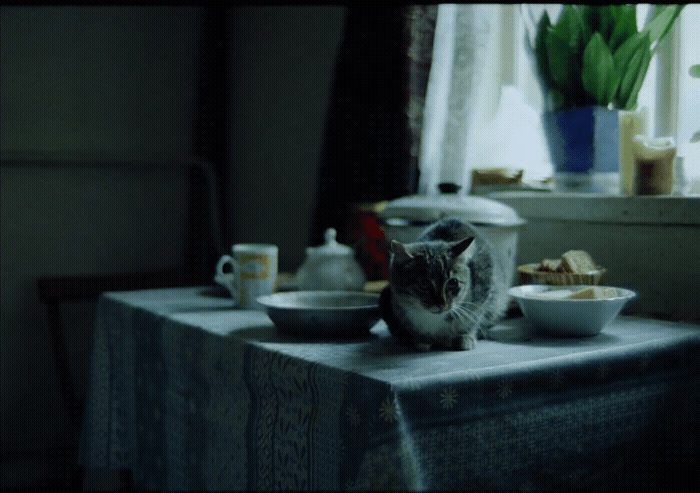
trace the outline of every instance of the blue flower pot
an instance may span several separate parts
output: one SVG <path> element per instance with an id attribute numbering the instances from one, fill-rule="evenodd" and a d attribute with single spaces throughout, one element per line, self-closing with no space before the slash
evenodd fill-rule
<path id="1" fill-rule="evenodd" d="M 555 173 L 557 189 L 590 192 L 602 192 L 593 179 L 594 175 L 604 175 L 617 174 L 619 167 L 619 134 L 618 111 L 599 106 L 589 106 L 573 110 L 556 112 L 544 112 L 543 117 L 543 124 Z"/>

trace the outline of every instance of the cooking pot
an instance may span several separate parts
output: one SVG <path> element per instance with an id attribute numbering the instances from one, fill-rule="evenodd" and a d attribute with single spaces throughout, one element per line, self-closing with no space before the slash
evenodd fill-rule
<path id="1" fill-rule="evenodd" d="M 512 285 L 515 276 L 518 234 L 519 227 L 526 222 L 520 218 L 514 209 L 498 201 L 473 195 L 458 195 L 454 193 L 441 193 L 433 195 L 415 195 L 403 197 L 390 201 L 378 215 L 382 227 L 389 242 L 394 239 L 403 243 L 413 242 L 433 222 L 444 217 L 457 217 L 473 225 L 490 241 L 507 274 L 508 286 Z"/>

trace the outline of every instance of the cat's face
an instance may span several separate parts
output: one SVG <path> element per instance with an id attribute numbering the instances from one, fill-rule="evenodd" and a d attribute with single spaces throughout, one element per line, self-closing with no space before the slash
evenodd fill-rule
<path id="1" fill-rule="evenodd" d="M 471 283 L 470 279 L 468 261 L 475 248 L 474 238 L 470 237 L 459 241 L 451 242 L 439 241 L 403 244 L 393 240 L 391 245 L 392 253 L 390 265 L 390 279 L 392 290 L 402 304 L 416 308 L 420 307 L 432 313 L 437 314 L 450 311 L 458 304 L 468 298 Z"/>

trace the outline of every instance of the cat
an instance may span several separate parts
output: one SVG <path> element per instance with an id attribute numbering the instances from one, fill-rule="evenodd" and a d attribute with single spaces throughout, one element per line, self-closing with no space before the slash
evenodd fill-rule
<path id="1" fill-rule="evenodd" d="M 381 292 L 379 305 L 381 314 L 392 335 L 402 342 L 413 346 L 420 351 L 428 351 L 435 347 L 459 350 L 470 350 L 476 346 L 477 337 L 488 338 L 488 330 L 504 315 L 509 302 L 506 272 L 490 241 L 474 226 L 457 218 L 444 218 L 430 225 L 415 242 L 403 244 L 393 239 L 390 250 L 389 283 Z"/>

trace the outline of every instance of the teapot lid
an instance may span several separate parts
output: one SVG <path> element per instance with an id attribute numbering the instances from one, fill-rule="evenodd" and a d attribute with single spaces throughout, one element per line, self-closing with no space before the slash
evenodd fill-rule
<path id="1" fill-rule="evenodd" d="M 336 240 L 337 231 L 333 228 L 328 228 L 324 234 L 325 243 L 323 245 L 316 247 L 308 247 L 306 250 L 308 254 L 334 255 L 338 256 L 343 255 L 352 254 L 354 250 L 350 247 L 339 243 Z"/>

